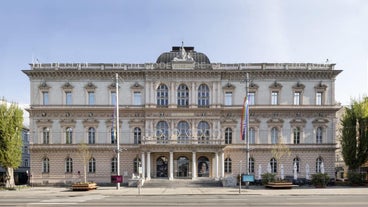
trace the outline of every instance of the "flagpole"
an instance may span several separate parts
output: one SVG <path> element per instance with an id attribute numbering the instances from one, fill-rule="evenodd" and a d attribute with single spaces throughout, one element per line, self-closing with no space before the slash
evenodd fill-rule
<path id="1" fill-rule="evenodd" d="M 117 72 L 116 74 L 116 134 L 117 152 L 117 176 L 120 176 L 120 144 L 119 127 L 119 94 L 118 87 L 119 89 L 118 80 L 119 77 Z M 120 188 L 120 182 L 117 182 L 117 190 L 121 189 Z"/>
<path id="2" fill-rule="evenodd" d="M 246 81 L 245 79 L 246 85 L 245 91 L 246 95 L 246 118 L 245 116 L 246 128 L 245 136 L 246 144 L 246 173 L 248 176 L 250 171 L 249 166 L 249 156 L 250 158 L 249 151 L 250 151 L 249 146 L 249 113 L 248 98 L 249 80 L 249 75 L 250 74 L 246 73 Z M 249 186 L 249 182 L 246 182 L 246 188 L 250 187 Z"/>

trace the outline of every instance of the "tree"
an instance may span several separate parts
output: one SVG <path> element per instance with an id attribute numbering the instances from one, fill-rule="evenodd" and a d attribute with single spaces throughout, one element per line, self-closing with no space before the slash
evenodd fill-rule
<path id="1" fill-rule="evenodd" d="M 281 160 L 286 154 L 289 157 L 291 153 L 289 148 L 288 146 L 284 144 L 283 139 L 281 136 L 279 137 L 278 138 L 277 143 L 271 151 L 272 154 L 277 161 L 280 162 L 280 169 L 281 167 Z"/>
<path id="2" fill-rule="evenodd" d="M 0 104 L 0 165 L 6 169 L 6 188 L 15 188 L 14 175 L 14 169 L 18 168 L 21 164 L 22 148 L 22 139 L 21 134 L 23 126 L 23 112 L 16 104 L 12 104 L 8 107 L 7 103 L 2 100 Z"/>
<path id="3" fill-rule="evenodd" d="M 88 144 L 82 143 L 79 146 L 79 153 L 81 158 L 83 162 L 84 183 L 88 182 L 87 181 L 87 165 L 92 156 L 92 155 L 87 145 Z"/>
<path id="4" fill-rule="evenodd" d="M 368 97 L 364 97 L 362 101 L 353 101 L 350 107 L 345 107 L 345 112 L 342 118 L 341 122 L 342 126 L 341 141 L 342 149 L 342 153 L 345 163 L 349 168 L 349 170 L 355 171 L 363 164 L 368 161 Z"/>

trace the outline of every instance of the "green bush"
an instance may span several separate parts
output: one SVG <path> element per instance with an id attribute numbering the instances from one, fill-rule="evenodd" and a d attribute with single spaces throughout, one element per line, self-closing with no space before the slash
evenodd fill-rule
<path id="1" fill-rule="evenodd" d="M 266 174 L 262 174 L 262 185 L 266 185 L 270 182 L 275 182 L 275 180 L 276 174 L 272 173 L 264 173 Z"/>
<path id="2" fill-rule="evenodd" d="M 363 185 L 364 181 L 364 179 L 363 175 L 357 172 L 354 172 L 352 171 L 348 173 L 348 178 L 349 184 L 354 186 L 359 185 Z"/>
<path id="3" fill-rule="evenodd" d="M 314 174 L 313 173 L 311 182 L 314 186 L 319 187 L 326 187 L 326 186 L 329 181 L 329 177 L 327 173 L 316 173 L 318 174 Z"/>

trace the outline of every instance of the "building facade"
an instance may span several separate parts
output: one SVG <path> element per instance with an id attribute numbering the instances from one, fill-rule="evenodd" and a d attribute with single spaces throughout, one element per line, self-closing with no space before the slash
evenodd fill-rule
<path id="1" fill-rule="evenodd" d="M 121 64 L 111 63 L 92 64 L 60 63 L 31 64 L 29 69 L 22 71 L 29 77 L 31 93 L 30 115 L 31 155 L 31 166 L 32 182 L 36 184 L 71 183 L 80 179 L 86 165 L 88 180 L 100 183 L 109 183 L 112 175 L 117 175 L 116 132 L 115 103 L 118 96 L 119 108 L 119 122 L 120 162 L 120 174 L 124 176 L 124 182 L 135 173 L 147 180 L 158 178 L 177 179 L 185 178 L 196 179 L 206 178 L 219 179 L 229 176 L 235 176 L 248 170 L 257 178 L 266 171 L 286 175 L 294 175 L 294 166 L 298 177 L 304 178 L 313 173 L 325 171 L 333 178 L 335 173 L 336 127 L 336 113 L 340 108 L 335 99 L 335 78 L 341 71 L 334 68 L 335 64 L 287 63 L 211 63 L 206 54 L 195 51 L 193 47 L 181 46 L 161 54 L 155 63 Z M 240 132 L 246 90 L 249 104 L 249 168 L 246 168 L 246 143 Z M 271 152 L 281 140 L 290 151 L 290 155 L 278 158 Z M 92 157 L 84 164 L 80 151 L 81 143 L 86 143 Z M 250 79 L 248 91 L 246 89 L 246 72 Z M 119 77 L 118 84 L 114 81 L 117 73 Z"/>

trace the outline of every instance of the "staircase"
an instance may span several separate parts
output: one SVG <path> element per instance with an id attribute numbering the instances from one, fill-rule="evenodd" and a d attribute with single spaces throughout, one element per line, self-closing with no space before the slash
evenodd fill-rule
<path id="1" fill-rule="evenodd" d="M 144 187 L 153 188 L 171 188 L 190 187 L 222 187 L 221 181 L 217 181 L 209 178 L 199 178 L 195 180 L 187 179 L 176 179 L 172 180 L 164 179 L 156 179 L 154 178 L 148 181 L 145 181 L 144 186 Z"/>

